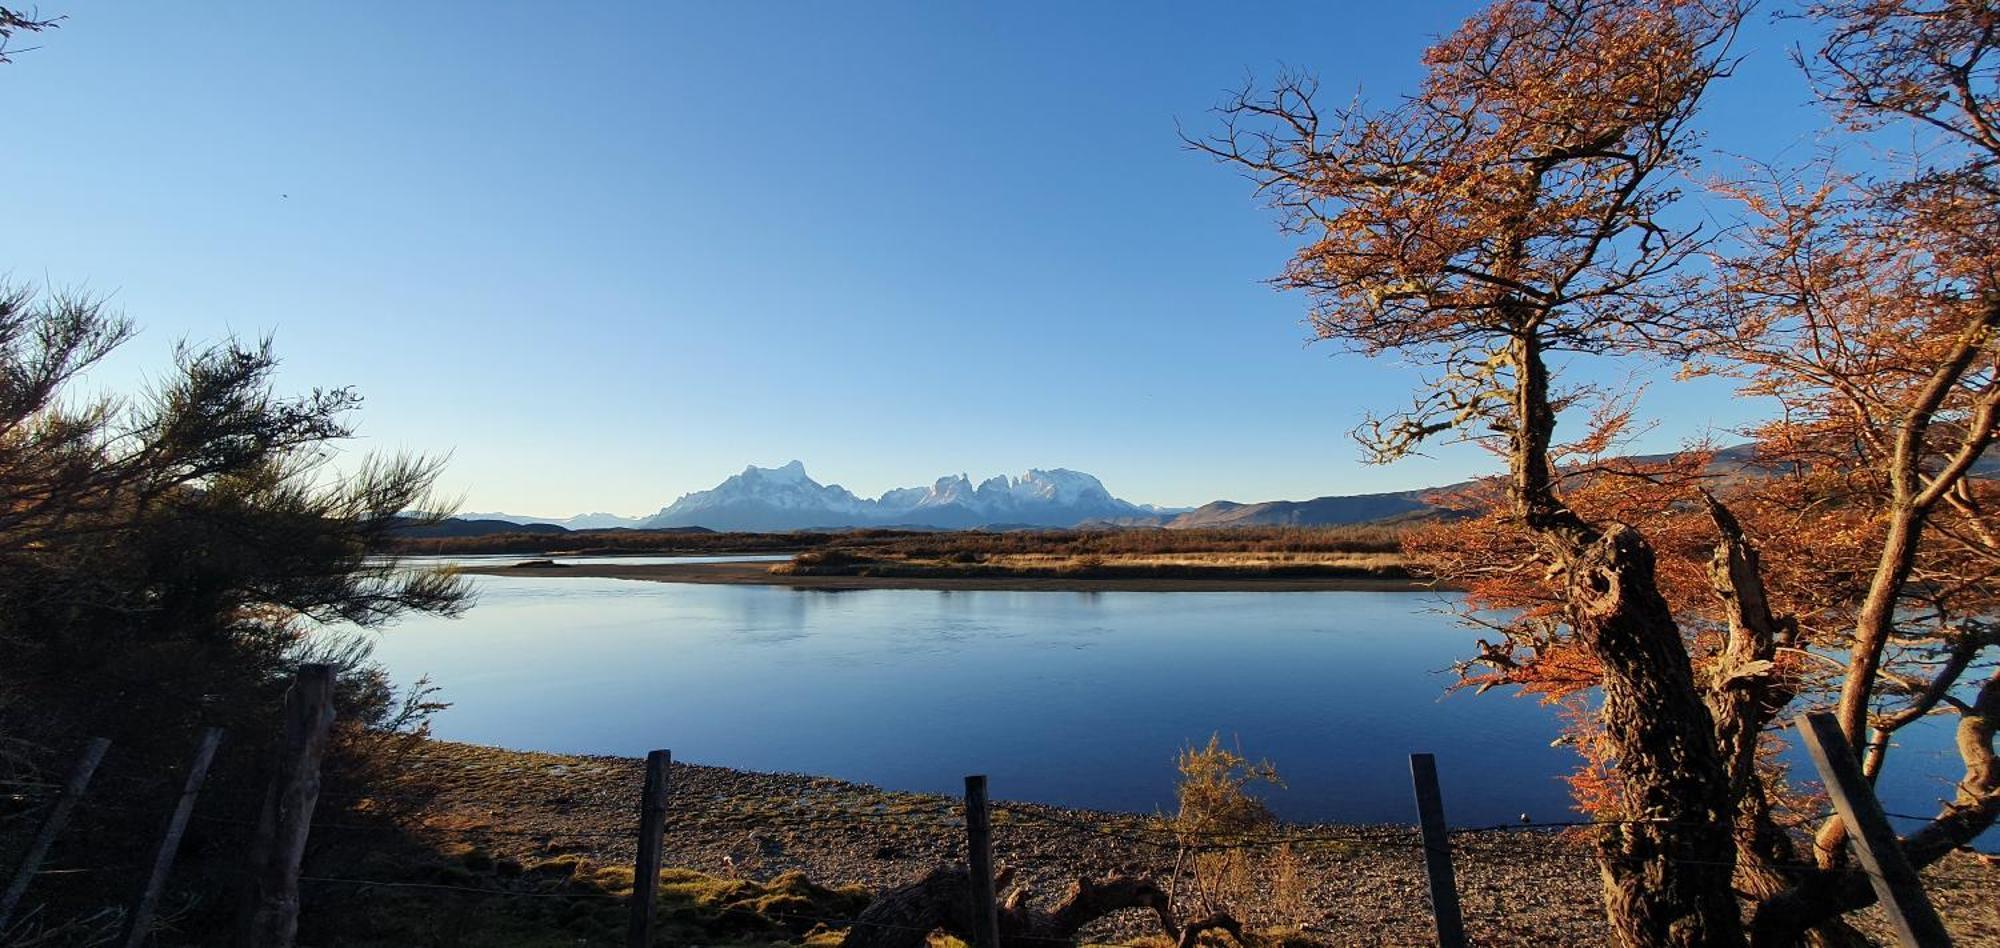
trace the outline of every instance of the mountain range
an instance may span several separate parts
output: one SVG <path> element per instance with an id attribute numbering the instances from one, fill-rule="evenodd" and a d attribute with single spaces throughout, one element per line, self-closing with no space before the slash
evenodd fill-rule
<path id="1" fill-rule="evenodd" d="M 989 528 L 1067 528 L 1088 525 L 1204 527 L 1354 523 L 1425 512 L 1427 490 L 1247 504 L 1221 500 L 1198 508 L 1168 508 L 1138 504 L 1116 497 L 1093 475 L 1068 469 L 1032 469 L 1017 477 L 997 476 L 976 482 L 964 474 L 941 477 L 928 486 L 893 489 L 873 498 L 862 497 L 837 484 L 824 485 L 811 478 L 799 460 L 772 468 L 750 466 L 710 489 L 686 494 L 649 517 L 625 517 L 597 512 L 565 518 L 542 518 L 491 512 L 460 514 L 460 520 L 498 521 L 574 530 L 621 528 L 653 529 L 698 527 L 721 531 L 769 532 L 864 527 L 948 529 Z"/>
<path id="2" fill-rule="evenodd" d="M 975 483 L 964 473 L 940 478 L 929 486 L 893 489 L 875 498 L 861 498 L 840 485 L 823 485 L 811 478 L 797 460 L 776 468 L 750 466 L 711 489 L 685 495 L 639 524 L 645 528 L 700 526 L 725 531 L 775 531 L 845 527 L 900 526 L 957 529 L 985 526 L 1069 527 L 1086 522 L 1158 516 L 1159 511 L 1113 497 L 1095 476 L 1065 469 L 1031 470 L 1017 477 L 997 476 Z"/>
<path id="3" fill-rule="evenodd" d="M 1111 526 L 1183 528 L 1340 525 L 1423 516 L 1439 510 L 1435 502 L 1467 484 L 1371 494 L 1325 496 L 1309 500 L 1244 503 L 1222 500 L 1191 509 L 1136 504 L 1113 496 L 1094 475 L 1066 469 L 1032 469 L 1017 477 L 997 476 L 975 483 L 964 474 L 942 477 L 929 486 L 892 489 L 875 498 L 863 498 L 838 485 L 823 485 L 811 478 L 797 460 L 775 468 L 748 467 L 710 489 L 687 494 L 650 516 L 629 518 L 600 512 L 565 518 L 539 518 L 496 513 L 459 514 L 458 520 L 480 522 L 479 532 L 504 529 L 507 523 L 529 525 L 538 530 L 634 528 L 766 532 L 863 527 L 939 529 Z M 1724 477 L 1765 476 L 1748 444 L 1719 450 L 1710 463 L 1710 472 Z M 2000 475 L 2000 448 L 1977 462 L 1974 471 L 1984 476 Z M 1638 463 L 1663 461 L 1671 454 L 1633 457 Z"/>

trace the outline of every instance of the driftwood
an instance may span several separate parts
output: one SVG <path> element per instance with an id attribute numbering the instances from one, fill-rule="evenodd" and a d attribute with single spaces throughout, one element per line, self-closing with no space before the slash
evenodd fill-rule
<path id="1" fill-rule="evenodd" d="M 1000 948 L 1046 948 L 1074 944 L 1079 931 L 1092 922 L 1117 911 L 1136 908 L 1152 909 L 1164 932 L 1182 948 L 1191 948 L 1206 931 L 1226 931 L 1240 943 L 1244 941 L 1239 923 L 1227 915 L 1210 916 L 1183 927 L 1176 920 L 1166 894 L 1151 880 L 1127 875 L 1116 875 L 1098 880 L 1079 878 L 1054 907 L 1044 910 L 1028 906 L 1026 890 L 1011 891 L 999 909 Z M 842 942 L 843 948 L 922 948 L 933 931 L 942 931 L 965 940 L 972 934 L 971 875 L 965 868 L 938 868 L 920 880 L 879 896 L 860 914 Z M 997 887 L 1005 888 L 1012 874 L 1004 869 L 996 878 Z"/>

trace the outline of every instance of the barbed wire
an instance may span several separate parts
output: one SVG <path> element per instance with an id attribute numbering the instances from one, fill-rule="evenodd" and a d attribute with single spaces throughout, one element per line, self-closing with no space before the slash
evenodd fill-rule
<path id="1" fill-rule="evenodd" d="M 1193 852 L 1238 849 L 1264 849 L 1290 845 L 1349 845 L 1368 842 L 1393 845 L 1409 845 L 1412 831 L 1381 831 L 1359 830 L 1282 832 L 1269 830 L 1241 831 L 1181 829 L 1170 827 L 1124 829 L 1010 804 L 994 804 L 995 810 L 1014 813 L 1026 819 L 1063 827 L 1088 835 L 1118 839 L 1135 844 Z M 1216 841 L 1190 843 L 1188 839 Z"/>
<path id="2" fill-rule="evenodd" d="M 61 790 L 63 784 L 45 781 L 0 780 L 0 787 L 23 787 L 37 789 L 52 789 Z"/>
<path id="3" fill-rule="evenodd" d="M 485 898 L 615 902 L 630 903 L 631 894 L 575 888 L 558 891 L 535 891 L 526 889 L 410 880 L 303 874 L 301 883 L 403 891 L 456 893 Z M 916 933 L 930 930 L 878 920 L 792 910 L 725 905 L 700 907 L 704 914 L 717 918 L 736 916 L 754 917 L 771 924 L 808 923 L 846 930 L 861 924 Z M 1570 854 L 1580 859 L 1594 859 L 1596 855 L 1580 847 L 1526 852 L 1516 849 L 1492 849 L 1483 845 L 1474 847 L 1447 847 L 1489 863 L 1497 854 L 1522 862 Z M 1424 849 L 1423 843 L 1407 838 L 1415 833 L 1414 827 L 1395 839 L 1352 835 L 1319 837 L 1322 841 L 1365 844 L 1398 849 Z M 1480 842 L 1477 835 L 1502 830 L 1608 827 L 1611 823 L 1576 821 L 1571 823 L 1463 828 L 1454 832 Z M 41 870 L 41 875 L 62 876 L 118 871 L 133 868 L 126 865 Z M 1990 884 L 1991 879 L 1936 872 L 1934 868 L 1923 873 L 1927 880 L 1962 882 L 1975 885 Z M 1467 917 L 1509 924 L 1511 916 L 1504 904 L 1496 901 L 1492 912 L 1467 912 Z M 1670 856 L 1669 861 L 1681 865 L 1725 867 L 1737 865 L 1733 861 Z M 1090 825 L 1032 810 L 1023 813 L 1049 823 L 1073 826 Z M 1827 871 L 1813 863 L 1773 863 L 1773 868 L 1816 872 Z M 1087 948 L 1115 948 L 1111 943 L 1063 940 L 1058 943 Z M 1832 871 L 1875 877 L 1871 872 L 1858 865 Z M 1121 834 L 1140 841 L 1155 842 L 1137 834 Z M 602 833 L 623 838 L 633 838 L 636 834 Z M 353 824 L 361 828 L 380 829 L 372 824 Z M 1216 848 L 1255 848 L 1250 846 L 1236 845 Z"/>
<path id="4" fill-rule="evenodd" d="M 1281 847 L 1314 848 L 1382 847 L 1424 849 L 1417 826 L 1325 828 L 1321 825 L 1234 830 L 1179 827 L 1160 822 L 1170 818 L 1117 815 L 1080 817 L 1043 805 L 999 802 L 992 805 L 996 814 L 1139 846 L 1190 853 L 1272 849 Z M 942 801 L 927 805 L 867 803 L 847 806 L 802 805 L 771 809 L 701 807 L 670 809 L 668 830 L 694 825 L 705 829 L 738 828 L 750 831 L 872 826 L 877 829 L 926 830 L 957 829 L 963 827 L 963 810 L 955 804 Z M 637 841 L 637 830 L 574 829 L 557 826 L 517 827 L 486 825 L 448 825 L 426 820 L 412 824 L 390 818 L 379 822 L 318 821 L 313 824 L 314 831 L 435 834 L 501 838 Z M 1657 819 L 1530 821 L 1450 828 L 1446 833 L 1465 850 L 1464 841 L 1488 834 L 1526 832 L 1553 836 L 1555 831 L 1601 829 L 1623 826 L 1692 827 L 1706 824 Z M 208 823 L 255 827 L 257 819 L 195 812 L 193 819 Z M 158 809 L 84 800 L 83 805 L 106 811 L 157 813 Z M 1800 818 L 1802 823 L 1818 822 L 1837 815 L 1829 811 Z M 1934 818 L 1888 812 L 1898 819 L 1929 820 Z M 1005 831 L 1006 818 L 995 819 L 995 829 Z"/>
<path id="5" fill-rule="evenodd" d="M 1330 824 L 1273 824 L 1245 831 L 1173 826 L 1170 817 L 1069 811 L 1037 804 L 993 802 L 995 836 L 1004 844 L 1008 835 L 1043 826 L 1175 853 L 1245 852 L 1278 848 L 1375 850 L 1453 855 L 1472 865 L 1597 860 L 1598 854 L 1588 845 L 1511 846 L 1496 837 L 1527 832 L 1555 840 L 1564 830 L 1608 830 L 1624 826 L 1694 827 L 1714 824 L 1666 819 L 1523 821 L 1449 828 L 1445 847 L 1428 847 L 1416 826 L 1337 826 Z M 670 801 L 667 833 L 743 829 L 751 832 L 838 827 L 858 831 L 964 831 L 966 817 L 961 805 L 947 797 L 889 802 L 815 799 L 809 795 L 790 804 L 747 806 L 712 797 Z M 313 832 L 436 834 L 478 840 L 489 837 L 531 839 L 542 841 L 602 839 L 636 844 L 639 831 L 543 826 L 472 825 L 473 816 L 460 823 L 402 819 L 393 808 L 372 821 L 354 821 L 346 813 L 312 824 Z M 447 892 L 498 898 L 629 901 L 630 895 L 584 889 L 553 891 L 395 879 L 310 874 L 301 883 L 395 890 Z M 852 928 L 864 920 L 804 912 L 705 905 L 702 911 Z M 1810 862 L 1780 862 L 1767 865 L 1788 874 L 1835 873 L 1881 878 L 1858 863 L 1829 869 Z M 1941 870 L 1934 864 L 1920 871 L 1927 881 L 1980 886 L 1993 884 L 1993 878 Z M 169 809 L 86 800 L 82 804 L 100 810 L 157 815 Z M 105 866 L 39 870 L 42 876 L 75 876 L 123 871 L 134 867 Z M 212 808 L 235 802 L 261 806 L 263 795 L 248 793 L 214 795 L 202 801 Z M 209 823 L 256 827 L 259 819 L 208 812 L 192 816 Z M 1687 866 L 1731 867 L 1740 864 L 1731 860 L 1668 856 L 1670 863 Z M 1466 915 L 1510 924 L 1510 913 L 1496 900 L 1491 912 Z M 0 787 L 60 789 L 57 784 L 0 780 Z M 1891 818 L 1930 822 L 1938 817 L 1885 812 Z M 1805 824 L 1838 816 L 1829 811 L 1798 817 Z M 866 920 L 870 926 L 913 931 L 917 928 Z M 602 811 L 583 813 L 582 821 L 601 819 Z"/>

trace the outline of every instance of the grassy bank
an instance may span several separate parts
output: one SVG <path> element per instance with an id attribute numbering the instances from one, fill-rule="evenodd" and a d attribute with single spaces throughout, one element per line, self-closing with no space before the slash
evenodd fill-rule
<path id="1" fill-rule="evenodd" d="M 1201 578 L 1231 580 L 1324 578 L 1407 579 L 1411 576 L 1399 551 L 1401 530 L 1395 527 L 1366 525 L 1337 527 L 1186 530 L 1151 529 L 993 532 L 972 531 L 893 537 L 856 537 L 799 552 L 791 562 L 771 568 L 778 575 L 907 578 L 1033 578 L 1116 580 Z"/>
<path id="2" fill-rule="evenodd" d="M 800 553 L 790 562 L 770 567 L 771 573 L 783 576 L 842 576 L 899 578 L 1030 578 L 1104 580 L 1166 579 L 1212 579 L 1235 580 L 1323 578 L 1400 580 L 1412 578 L 1400 554 L 1381 552 L 1188 552 L 1157 554 L 1131 553 L 979 553 L 963 551 L 938 555 L 849 550 L 837 547 Z"/>
<path id="3" fill-rule="evenodd" d="M 1341 578 L 1402 579 L 1410 577 L 1398 549 L 1403 527 L 1388 524 L 1329 527 L 1280 527 L 1197 530 L 1125 529 L 918 532 L 892 530 L 774 533 L 698 533 L 618 530 L 549 534 L 516 534 L 404 541 L 402 551 L 410 554 L 560 557 L 574 555 L 697 555 L 794 553 L 795 560 L 774 570 L 778 575 L 937 578 L 1173 579 Z"/>

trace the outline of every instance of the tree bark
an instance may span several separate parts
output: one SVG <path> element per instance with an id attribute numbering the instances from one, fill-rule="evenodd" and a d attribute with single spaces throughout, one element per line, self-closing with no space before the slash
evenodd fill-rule
<path id="1" fill-rule="evenodd" d="M 1990 392 L 1974 409 L 1970 423 L 1949 463 L 1927 484 L 1921 467 L 1932 422 L 1976 360 L 1992 344 L 1994 331 L 2000 328 L 2000 296 L 1993 296 L 1974 312 L 1953 346 L 1930 375 L 1907 414 L 1900 419 L 1888 468 L 1892 490 L 1888 529 L 1877 568 L 1857 616 L 1848 674 L 1835 713 L 1857 758 L 1863 753 L 1868 707 L 1880 667 L 1882 653 L 1893 630 L 1896 608 L 1915 562 L 1918 542 L 1932 508 L 1945 493 L 1956 487 L 1991 442 L 1996 420 L 1994 398 Z"/>
<path id="2" fill-rule="evenodd" d="M 1603 724 L 1617 755 L 1615 770 L 1626 820 L 1644 821 L 1605 825 L 1598 847 L 1608 920 L 1619 944 L 1630 946 L 1723 946 L 1742 942 L 1741 919 L 1732 883 L 1734 806 L 1712 716 L 1697 687 L 1681 632 L 1658 585 L 1653 549 L 1637 531 L 1619 524 L 1604 530 L 1583 520 L 1557 496 L 1549 448 L 1557 419 L 1536 328 L 1525 318 L 1509 352 L 1514 381 L 1510 465 L 1515 512 L 1540 539 L 1565 578 L 1569 623 L 1602 666 Z"/>
<path id="3" fill-rule="evenodd" d="M 1598 843 L 1609 920 L 1620 944 L 1636 946 L 1712 946 L 1741 943 L 1741 922 L 1733 886 L 1735 812 L 1709 709 L 1696 690 L 1685 645 L 1656 582 L 1653 552 L 1636 530 L 1617 525 L 1570 564 L 1571 606 L 1575 628 L 1602 664 L 1603 722 L 1618 755 L 1614 772 L 1620 786 L 1625 819 L 1645 822 L 1607 824 Z"/>
<path id="4" fill-rule="evenodd" d="M 1799 859 L 1791 837 L 1773 820 L 1768 788 L 1756 764 L 1761 731 L 1794 696 L 1794 689 L 1777 675 L 1776 648 L 1794 638 L 1796 625 L 1789 617 L 1780 618 L 1771 612 L 1757 551 L 1728 507 L 1703 493 L 1720 536 L 1710 566 L 1710 583 L 1722 605 L 1728 632 L 1709 685 L 1708 699 L 1735 809 L 1733 830 L 1738 862 L 1737 887 L 1754 900 L 1774 895 L 1796 883 L 1791 868 Z"/>
<path id="5" fill-rule="evenodd" d="M 1852 749 L 1869 773 L 1880 768 L 1868 746 L 1868 710 L 1880 672 L 1883 654 L 1895 627 L 1896 611 L 1913 571 L 1921 535 L 1937 502 L 1961 484 L 1975 462 L 1991 444 L 1996 423 L 1996 390 L 1991 388 L 1976 402 L 1956 450 L 1944 468 L 1926 484 L 1922 467 L 1931 426 L 1951 395 L 2000 327 L 2000 296 L 1990 296 L 1970 319 L 1951 349 L 1933 370 L 1908 411 L 1897 421 L 1895 441 L 1886 464 L 1891 486 L 1887 531 L 1876 569 L 1857 613 L 1848 671 L 1834 712 Z M 1838 868 L 1845 852 L 1846 824 L 1829 818 L 1815 836 L 1815 856 L 1823 868 Z"/>

